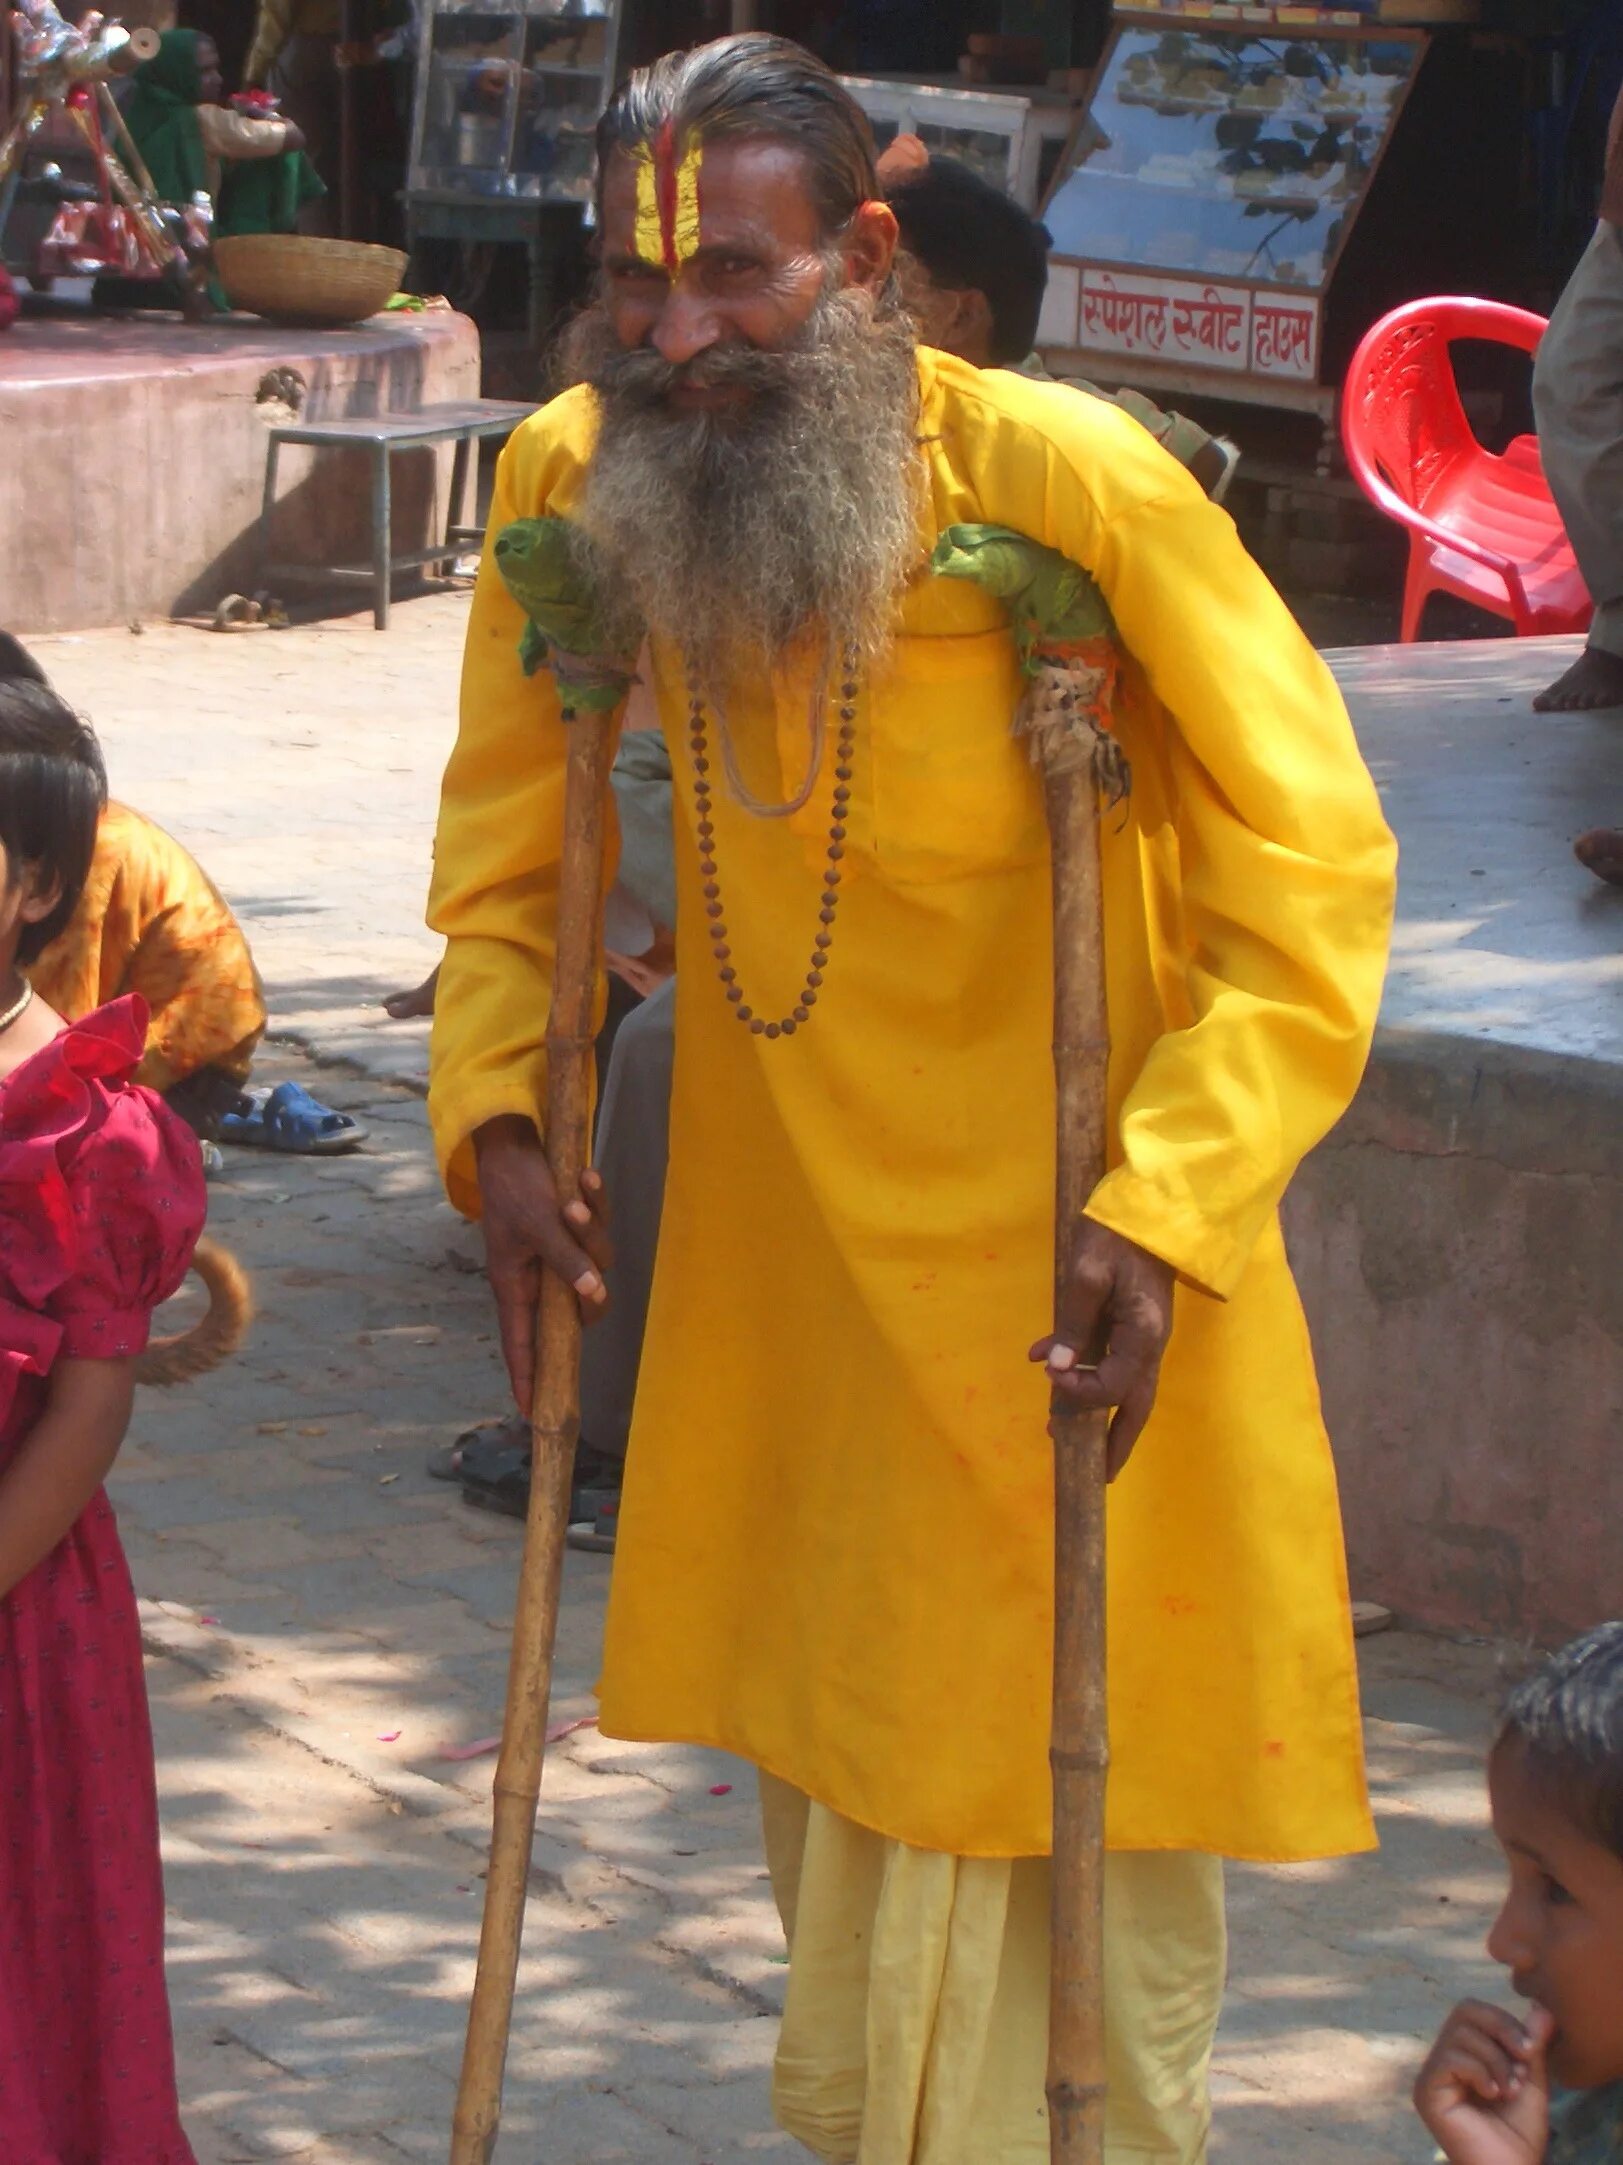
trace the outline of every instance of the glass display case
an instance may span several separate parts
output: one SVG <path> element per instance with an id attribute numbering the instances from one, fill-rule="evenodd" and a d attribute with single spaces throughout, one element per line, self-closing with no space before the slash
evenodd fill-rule
<path id="1" fill-rule="evenodd" d="M 419 60 L 408 197 L 414 203 L 591 203 L 594 175 L 594 129 L 614 81 L 620 0 L 528 0 L 505 6 L 482 0 L 428 0 Z"/>
<path id="2" fill-rule="evenodd" d="M 881 150 L 899 134 L 915 134 L 933 153 L 954 156 L 1033 211 L 1070 136 L 1076 113 L 1074 101 L 1057 92 L 976 89 L 903 77 L 845 77 L 841 79 L 869 117 Z"/>
<path id="3" fill-rule="evenodd" d="M 1235 378 L 1230 389 L 1318 385 L 1324 304 L 1339 256 L 1400 115 L 1426 47 L 1424 33 L 1369 26 L 1233 27 L 1182 17 L 1136 15 L 1119 18 L 1099 67 L 1092 97 L 1043 214 L 1054 241 L 1050 291 L 1039 342 L 1083 355 L 1128 357 L 1174 373 Z"/>

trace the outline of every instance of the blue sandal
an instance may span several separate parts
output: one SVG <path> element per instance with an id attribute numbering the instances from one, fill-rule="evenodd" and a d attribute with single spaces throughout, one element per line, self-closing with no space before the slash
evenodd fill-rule
<path id="1" fill-rule="evenodd" d="M 367 1138 L 366 1126 L 347 1115 L 320 1104 L 298 1083 L 291 1081 L 273 1087 L 245 1090 L 236 1109 L 221 1118 L 219 1133 L 223 1142 L 295 1154 L 326 1155 L 348 1152 Z"/>

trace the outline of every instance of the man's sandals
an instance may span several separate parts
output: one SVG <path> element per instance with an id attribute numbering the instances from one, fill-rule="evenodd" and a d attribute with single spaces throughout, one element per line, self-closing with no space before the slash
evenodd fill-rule
<path id="1" fill-rule="evenodd" d="M 522 1520 L 528 1511 L 531 1452 L 529 1424 L 517 1415 L 466 1430 L 452 1445 L 437 1447 L 429 1456 L 428 1471 L 433 1477 L 455 1482 L 461 1489 L 464 1501 L 473 1507 Z M 621 1463 L 583 1442 L 577 1448 L 570 1507 L 570 1539 L 573 1546 L 612 1552 L 622 1473 Z"/>

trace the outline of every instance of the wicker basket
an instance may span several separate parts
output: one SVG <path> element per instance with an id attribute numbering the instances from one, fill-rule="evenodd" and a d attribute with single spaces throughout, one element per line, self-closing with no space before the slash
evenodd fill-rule
<path id="1" fill-rule="evenodd" d="M 283 323 L 332 326 L 358 323 L 377 313 L 396 292 L 408 258 L 400 251 L 376 245 L 301 235 L 252 235 L 223 236 L 214 245 L 214 260 L 218 277 L 232 306 Z"/>

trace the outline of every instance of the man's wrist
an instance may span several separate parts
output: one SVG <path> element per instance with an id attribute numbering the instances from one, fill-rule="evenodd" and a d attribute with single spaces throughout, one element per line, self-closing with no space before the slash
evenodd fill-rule
<path id="1" fill-rule="evenodd" d="M 471 1138 L 477 1160 L 482 1161 L 490 1154 L 510 1150 L 540 1149 L 541 1139 L 537 1123 L 526 1114 L 504 1113 L 493 1117 L 474 1130 Z"/>

